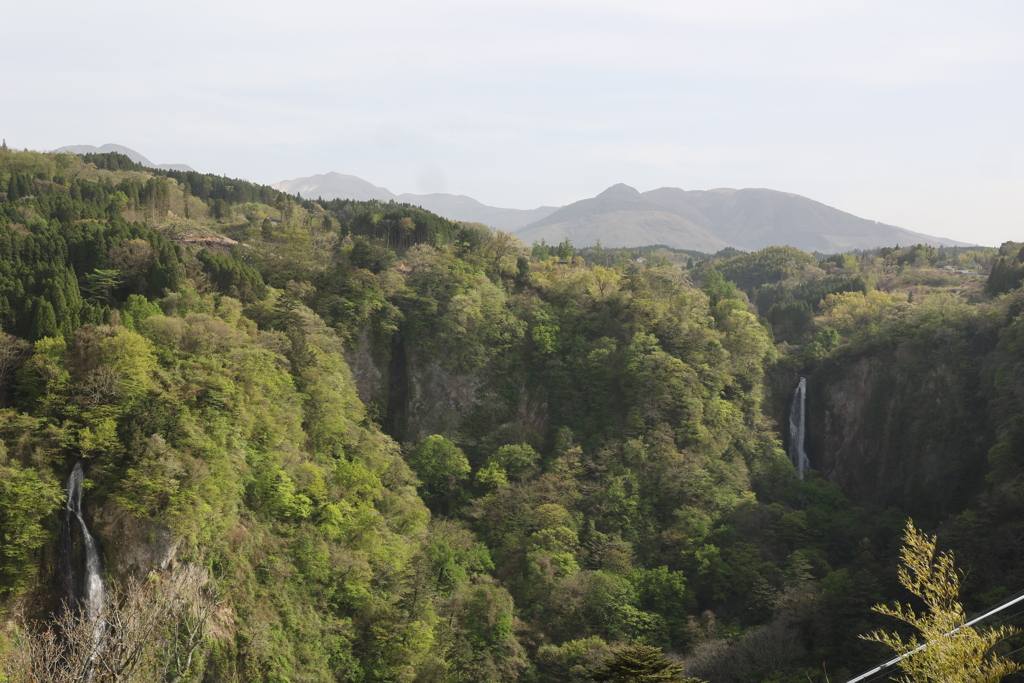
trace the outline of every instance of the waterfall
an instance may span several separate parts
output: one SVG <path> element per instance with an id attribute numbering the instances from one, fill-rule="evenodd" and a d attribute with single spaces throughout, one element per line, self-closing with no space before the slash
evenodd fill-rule
<path id="1" fill-rule="evenodd" d="M 806 378 L 801 377 L 793 395 L 790 409 L 789 428 L 789 458 L 797 470 L 799 478 L 803 480 L 805 471 L 811 467 L 805 449 L 806 423 Z"/>
<path id="2" fill-rule="evenodd" d="M 80 461 L 74 467 L 67 483 L 66 528 L 69 532 L 73 524 L 72 515 L 78 519 L 81 527 L 85 552 L 85 571 L 84 592 L 82 597 L 87 617 L 93 624 L 94 637 L 98 640 L 102 633 L 104 624 L 102 618 L 105 600 L 105 590 L 101 574 L 101 564 L 97 545 L 90 533 L 81 512 L 83 470 Z M 68 584 L 75 585 L 72 579 Z"/>

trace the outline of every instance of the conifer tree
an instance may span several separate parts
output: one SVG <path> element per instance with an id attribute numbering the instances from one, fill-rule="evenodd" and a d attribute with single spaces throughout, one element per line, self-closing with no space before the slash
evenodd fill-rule
<path id="1" fill-rule="evenodd" d="M 663 654 L 660 648 L 637 644 L 617 649 L 603 665 L 590 673 L 593 681 L 615 683 L 701 683 L 699 679 L 684 677 L 682 665 L 674 663 Z"/>
<path id="2" fill-rule="evenodd" d="M 56 316 L 53 306 L 46 300 L 40 297 L 36 303 L 30 338 L 36 340 L 46 337 L 55 337 L 59 332 Z"/>

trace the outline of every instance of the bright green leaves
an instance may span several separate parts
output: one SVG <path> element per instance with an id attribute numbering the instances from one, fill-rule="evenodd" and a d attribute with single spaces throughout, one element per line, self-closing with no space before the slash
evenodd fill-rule
<path id="1" fill-rule="evenodd" d="M 429 537 L 425 550 L 426 557 L 429 562 L 431 574 L 438 590 L 449 595 L 454 591 L 464 586 L 473 578 L 483 575 L 495 568 L 485 545 L 477 540 L 472 532 L 457 522 L 450 520 L 440 519 L 435 521 L 430 525 Z"/>
<path id="2" fill-rule="evenodd" d="M 35 342 L 34 353 L 18 371 L 16 377 L 16 384 L 24 405 L 37 413 L 47 417 L 56 415 L 63 407 L 67 400 L 71 377 L 64 363 L 66 344 L 62 338 L 46 337 Z"/>
<path id="3" fill-rule="evenodd" d="M 307 495 L 298 492 L 295 482 L 287 472 L 274 462 L 276 458 L 265 455 L 251 458 L 253 478 L 250 490 L 250 504 L 255 508 L 264 510 L 272 516 L 283 521 L 298 521 L 308 518 L 312 511 L 312 501 Z"/>
<path id="4" fill-rule="evenodd" d="M 109 454 L 115 453 L 121 448 L 118 439 L 116 418 L 119 412 L 109 406 L 103 406 L 107 409 L 96 409 L 89 411 L 86 425 L 81 428 L 78 435 L 78 446 L 83 456 L 94 458 Z"/>
<path id="5" fill-rule="evenodd" d="M 530 336 L 538 354 L 552 354 L 558 351 L 561 346 L 560 331 L 557 321 L 550 312 L 541 309 L 534 312 L 534 318 L 535 322 L 530 329 Z"/>
<path id="6" fill-rule="evenodd" d="M 428 506 L 433 510 L 447 512 L 457 507 L 466 495 L 462 484 L 468 479 L 471 469 L 465 454 L 452 442 L 440 435 L 432 435 L 420 442 L 410 455 L 408 461 L 410 466 L 422 482 L 421 494 Z"/>
<path id="7" fill-rule="evenodd" d="M 0 443 L 0 594 L 18 590 L 24 586 L 34 570 L 33 561 L 34 552 L 44 545 L 51 537 L 46 524 L 53 516 L 63 500 L 63 492 L 58 481 L 31 468 L 26 468 L 13 461 L 7 461 Z"/>
<path id="8" fill-rule="evenodd" d="M 704 272 L 702 290 L 709 297 L 712 308 L 722 301 L 732 299 L 736 296 L 738 291 L 735 284 L 724 277 L 721 272 L 714 267 L 710 267 Z"/>
<path id="9" fill-rule="evenodd" d="M 147 319 L 153 316 L 162 314 L 160 307 L 156 304 L 148 301 L 145 297 L 137 294 L 130 294 L 121 310 L 121 323 L 130 330 L 135 331 L 139 331 L 139 326 Z"/>
<path id="10" fill-rule="evenodd" d="M 155 434 L 150 437 L 143 451 L 134 458 L 132 466 L 128 467 L 113 497 L 124 510 L 137 517 L 152 520 L 165 520 L 194 510 L 196 491 L 189 486 L 201 469 L 189 458 L 173 451 L 163 438 Z"/>
<path id="11" fill-rule="evenodd" d="M 666 627 L 662 632 L 662 644 L 669 645 L 680 636 L 690 614 L 695 611 L 696 603 L 694 597 L 687 589 L 683 573 L 679 571 L 672 571 L 665 565 L 647 570 L 639 569 L 630 574 L 628 578 L 633 585 L 637 595 L 639 608 L 647 612 L 660 615 L 664 618 Z"/>
<path id="12" fill-rule="evenodd" d="M 485 490 L 492 490 L 501 486 L 508 485 L 509 480 L 521 480 L 536 473 L 541 456 L 529 444 L 515 444 L 500 447 L 477 473 L 475 477 L 476 484 Z"/>
<path id="13" fill-rule="evenodd" d="M 732 281 L 744 289 L 780 281 L 788 277 L 799 275 L 806 267 L 815 265 L 816 260 L 813 255 L 790 246 L 772 246 L 759 251 L 735 256 L 718 265 L 722 278 Z"/>
<path id="14" fill-rule="evenodd" d="M 122 406 L 142 397 L 153 384 L 153 376 L 157 368 L 153 345 L 149 340 L 130 330 L 122 328 L 116 330 L 114 334 L 100 341 L 99 348 L 101 362 L 116 374 L 116 391 Z"/>
<path id="15" fill-rule="evenodd" d="M 682 361 L 661 350 L 654 335 L 637 334 L 626 351 L 627 367 L 630 377 L 628 403 L 630 407 L 630 426 L 637 430 L 664 422 L 682 427 L 699 425 L 703 419 L 703 411 L 698 400 L 707 394 L 694 370 Z"/>
<path id="16" fill-rule="evenodd" d="M 483 491 L 491 491 L 508 485 L 509 482 L 506 471 L 496 462 L 488 462 L 485 466 L 478 470 L 474 478 L 475 483 L 478 488 Z"/>
<path id="17" fill-rule="evenodd" d="M 580 570 L 575 555 L 579 548 L 579 538 L 572 515 L 562 506 L 552 503 L 545 503 L 534 509 L 534 522 L 539 528 L 528 537 L 526 547 L 529 570 L 532 578 L 540 584 L 551 583 L 557 578 L 571 576 Z"/>
<path id="18" fill-rule="evenodd" d="M 297 493 L 297 488 L 293 479 L 284 470 L 277 470 L 265 484 L 262 492 L 264 501 L 274 515 L 280 519 L 289 520 L 297 520 L 306 519 L 312 513 L 312 502 L 308 496 L 302 493 Z"/>

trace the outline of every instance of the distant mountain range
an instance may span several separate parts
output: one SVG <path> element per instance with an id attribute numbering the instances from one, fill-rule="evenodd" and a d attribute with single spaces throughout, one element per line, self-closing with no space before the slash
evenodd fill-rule
<path id="1" fill-rule="evenodd" d="M 604 245 L 617 247 L 656 244 L 714 252 L 727 246 L 749 251 L 773 245 L 789 245 L 811 252 L 832 253 L 900 244 L 926 243 L 935 246 L 968 246 L 964 242 L 932 236 L 861 218 L 798 195 L 766 189 L 718 189 L 706 191 L 687 191 L 676 188 L 662 188 L 643 193 L 619 183 L 595 197 L 576 202 L 514 232 L 527 243 L 545 238 L 549 243 L 569 237 L 575 245 L 594 244 L 599 238 Z"/>
<path id="2" fill-rule="evenodd" d="M 722 189 L 689 191 L 666 187 L 642 193 L 624 184 L 618 184 L 593 197 L 561 207 L 543 206 L 526 210 L 487 206 L 468 196 L 439 193 L 422 195 L 407 193 L 397 194 L 357 177 L 334 172 L 275 183 L 275 189 L 309 198 L 394 201 L 416 205 L 453 220 L 482 223 L 510 232 L 527 243 L 543 240 L 554 245 L 568 237 L 578 248 L 599 242 L 605 247 L 633 247 L 659 244 L 677 248 L 713 253 L 729 246 L 749 252 L 773 245 L 789 245 L 808 251 L 831 253 L 901 244 L 925 243 L 935 246 L 970 246 L 966 243 L 924 234 L 858 217 L 795 194 L 765 189 Z M 109 143 L 102 146 L 70 145 L 55 151 L 80 154 L 118 152 L 145 166 L 158 169 L 194 171 L 186 164 L 155 164 L 139 153 L 124 146 Z"/>
<path id="3" fill-rule="evenodd" d="M 729 246 L 749 252 L 773 245 L 789 245 L 808 251 L 832 253 L 900 244 L 926 243 L 935 246 L 968 246 L 968 243 L 924 234 L 858 217 L 795 194 L 766 189 L 719 189 L 704 191 L 688 191 L 676 188 L 662 188 L 643 193 L 619 183 L 596 196 L 559 208 L 545 206 L 530 210 L 489 207 L 467 196 L 444 194 L 397 194 L 352 175 L 330 173 L 276 183 L 273 187 L 309 198 L 396 201 L 415 204 L 450 219 L 483 223 L 511 232 L 528 244 L 542 239 L 553 245 L 568 237 L 575 246 L 589 246 L 599 241 L 606 247 L 632 247 L 658 244 L 713 253 Z"/>
<path id="4" fill-rule="evenodd" d="M 510 209 L 487 206 L 467 196 L 439 193 L 424 195 L 406 193 L 397 195 L 385 188 L 379 187 L 355 176 L 332 172 L 325 174 L 279 182 L 272 186 L 284 192 L 301 195 L 306 198 L 340 199 L 394 201 L 417 205 L 437 214 L 454 220 L 483 223 L 510 232 L 542 219 L 556 211 L 559 207 L 541 207 L 530 210 Z"/>
<path id="5" fill-rule="evenodd" d="M 196 171 L 191 167 L 184 164 L 155 164 L 141 154 L 129 148 L 115 144 L 109 143 L 98 147 L 90 145 L 73 145 L 61 147 L 54 151 L 59 153 L 68 152 L 75 154 L 104 153 L 117 152 L 130 158 L 134 162 L 152 168 L 165 170 Z"/>

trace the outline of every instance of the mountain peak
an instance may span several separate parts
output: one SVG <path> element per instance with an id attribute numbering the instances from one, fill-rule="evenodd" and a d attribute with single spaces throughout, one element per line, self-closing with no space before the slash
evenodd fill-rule
<path id="1" fill-rule="evenodd" d="M 623 183 L 613 185 L 597 195 L 597 198 L 637 198 L 641 195 L 638 190 Z"/>
<path id="2" fill-rule="evenodd" d="M 353 199 L 360 201 L 368 201 L 372 200 L 385 201 L 397 199 L 397 196 L 386 188 L 376 186 L 356 176 L 333 172 L 278 182 L 271 186 L 285 192 L 300 194 L 307 198 L 318 197 L 328 200 L 336 198 Z"/>
<path id="3" fill-rule="evenodd" d="M 708 191 L 689 191 L 668 187 L 641 193 L 625 184 L 616 184 L 593 198 L 578 201 L 516 231 L 516 235 L 528 243 L 542 239 L 554 245 L 567 237 L 580 246 L 594 244 L 597 240 L 610 247 L 658 244 L 713 253 L 727 246 L 751 251 L 774 245 L 789 245 L 808 251 L 830 253 L 907 243 L 959 246 L 959 242 L 920 234 L 860 218 L 797 195 L 765 189 L 719 189 Z"/>

